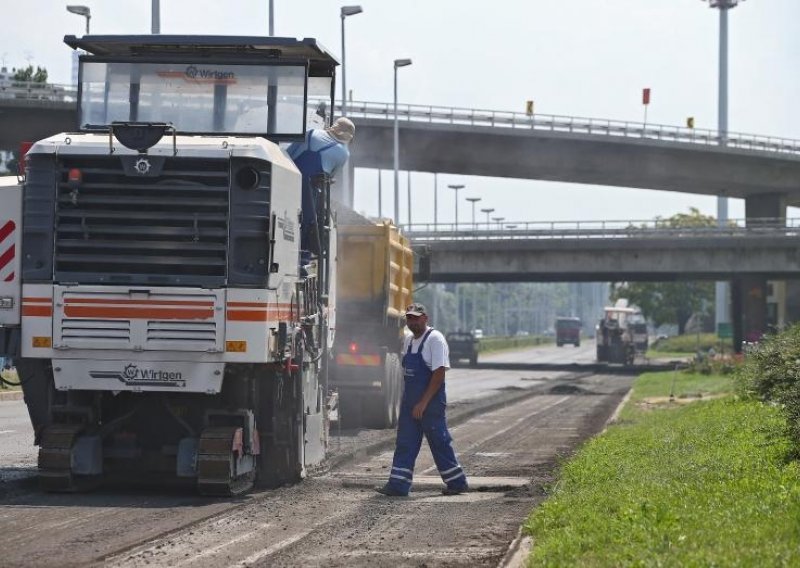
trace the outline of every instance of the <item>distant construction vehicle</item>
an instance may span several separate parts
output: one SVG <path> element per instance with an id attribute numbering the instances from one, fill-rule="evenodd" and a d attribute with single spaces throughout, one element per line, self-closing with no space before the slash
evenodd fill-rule
<path id="1" fill-rule="evenodd" d="M 612 306 L 604 308 L 604 316 L 599 322 L 596 329 L 597 361 L 618 364 L 633 364 L 636 353 L 633 324 L 642 320 L 641 311 L 637 308 L 629 307 L 626 299 L 620 299 Z"/>
<path id="2" fill-rule="evenodd" d="M 581 341 L 581 333 L 582 323 L 579 317 L 557 317 L 555 323 L 556 341 L 556 345 L 560 347 L 568 343 L 573 345 L 579 348 Z"/>
<path id="3" fill-rule="evenodd" d="M 403 374 L 400 355 L 405 324 L 405 309 L 412 301 L 413 277 L 413 254 L 408 240 L 388 221 L 375 222 L 342 207 L 337 207 L 338 238 L 337 245 L 338 275 L 336 283 L 336 330 L 332 364 L 329 375 L 329 385 L 338 392 L 342 424 L 350 427 L 389 428 L 396 426 L 403 385 Z"/>

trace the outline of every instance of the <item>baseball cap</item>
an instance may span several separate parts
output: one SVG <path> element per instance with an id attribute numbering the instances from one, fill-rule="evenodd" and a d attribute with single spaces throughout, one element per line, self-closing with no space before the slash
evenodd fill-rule
<path id="1" fill-rule="evenodd" d="M 427 313 L 426 307 L 420 303 L 411 303 L 406 309 L 406 315 L 419 316 L 426 315 Z"/>

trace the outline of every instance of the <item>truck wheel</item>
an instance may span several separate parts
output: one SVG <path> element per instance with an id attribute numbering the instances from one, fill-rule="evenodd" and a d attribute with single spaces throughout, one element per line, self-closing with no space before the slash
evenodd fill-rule
<path id="1" fill-rule="evenodd" d="M 473 368 L 474 367 L 477 365 L 478 359 L 478 355 L 476 354 L 470 358 L 470 364 Z"/>
<path id="2" fill-rule="evenodd" d="M 382 379 L 382 387 L 380 392 L 372 396 L 368 395 L 363 396 L 361 404 L 362 422 L 363 427 L 373 429 L 383 429 L 395 427 L 398 418 L 401 393 L 401 368 L 398 355 L 390 352 L 385 358 L 384 371 Z"/>

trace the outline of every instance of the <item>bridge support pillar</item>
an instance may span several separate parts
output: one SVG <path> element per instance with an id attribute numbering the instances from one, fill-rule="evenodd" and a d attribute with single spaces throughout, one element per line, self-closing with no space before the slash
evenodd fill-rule
<path id="1" fill-rule="evenodd" d="M 740 353 L 742 341 L 756 341 L 768 330 L 768 326 L 784 320 L 786 303 L 784 294 L 776 294 L 771 316 L 768 312 L 768 292 L 770 288 L 783 290 L 784 282 L 768 283 L 767 279 L 759 276 L 743 276 L 734 279 L 731 289 L 734 350 Z M 780 219 L 785 224 L 787 206 L 785 194 L 767 194 L 745 198 L 745 208 L 746 226 L 753 227 Z"/>

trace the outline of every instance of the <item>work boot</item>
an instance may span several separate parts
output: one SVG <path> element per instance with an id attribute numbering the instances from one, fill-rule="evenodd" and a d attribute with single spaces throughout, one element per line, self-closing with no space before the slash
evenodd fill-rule
<path id="1" fill-rule="evenodd" d="M 385 496 L 392 497 L 407 497 L 408 495 L 400 492 L 394 489 L 387 484 L 387 485 L 375 487 L 375 491 Z"/>
<path id="2" fill-rule="evenodd" d="M 443 496 L 450 496 L 459 495 L 465 493 L 469 491 L 468 485 L 457 487 L 445 487 L 442 491 Z"/>

